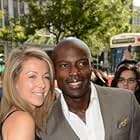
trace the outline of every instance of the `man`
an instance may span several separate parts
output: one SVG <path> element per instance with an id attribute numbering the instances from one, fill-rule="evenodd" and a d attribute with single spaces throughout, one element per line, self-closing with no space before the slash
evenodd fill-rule
<path id="1" fill-rule="evenodd" d="M 52 59 L 54 63 L 56 75 L 58 86 L 62 92 L 56 103 L 54 107 L 47 125 L 46 133 L 47 135 L 42 139 L 47 140 L 102 140 L 140 140 L 140 109 L 133 95 L 126 90 L 117 89 L 102 87 L 95 85 L 90 81 L 92 69 L 90 60 L 91 56 L 90 51 L 88 47 L 84 42 L 79 39 L 71 37 L 68 37 L 60 42 L 54 49 L 52 56 Z"/>

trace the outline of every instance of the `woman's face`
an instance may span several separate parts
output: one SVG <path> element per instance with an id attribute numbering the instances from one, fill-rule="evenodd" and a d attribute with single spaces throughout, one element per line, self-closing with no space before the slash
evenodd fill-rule
<path id="1" fill-rule="evenodd" d="M 24 62 L 22 66 L 22 70 L 19 74 L 16 80 L 16 88 L 18 93 L 24 100 L 28 102 L 30 106 L 34 109 L 34 108 L 42 105 L 44 101 L 45 97 L 47 94 L 50 88 L 50 82 L 49 67 L 47 63 L 43 60 L 37 59 L 39 58 L 32 57 L 30 58 Z"/>
<path id="2" fill-rule="evenodd" d="M 138 87 L 135 73 L 131 70 L 127 70 L 123 71 L 120 75 L 120 77 L 118 81 L 117 86 L 118 88 L 122 88 L 130 90 L 131 90 L 134 94 L 135 92 L 136 91 Z"/>

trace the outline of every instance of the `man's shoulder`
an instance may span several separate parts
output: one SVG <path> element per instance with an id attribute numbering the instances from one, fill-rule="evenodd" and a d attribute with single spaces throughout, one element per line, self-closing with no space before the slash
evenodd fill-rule
<path id="1" fill-rule="evenodd" d="M 121 98 L 132 98 L 132 96 L 134 96 L 132 92 L 130 90 L 118 88 L 110 87 L 104 87 L 96 85 L 95 86 L 95 87 L 97 91 L 98 94 L 102 94 L 107 95 L 111 97 L 113 96 L 114 98 L 118 98 L 116 97 Z"/>
<path id="2" fill-rule="evenodd" d="M 113 110 L 111 111 L 115 110 L 115 112 L 120 112 L 122 110 L 123 113 L 124 111 L 124 109 L 127 113 L 131 110 L 138 107 L 138 104 L 133 93 L 131 91 L 123 89 L 115 88 L 103 87 L 97 86 L 95 85 L 97 92 L 97 96 L 98 94 L 99 101 L 102 107 L 104 106 L 108 106 L 105 108 L 109 108 Z"/>

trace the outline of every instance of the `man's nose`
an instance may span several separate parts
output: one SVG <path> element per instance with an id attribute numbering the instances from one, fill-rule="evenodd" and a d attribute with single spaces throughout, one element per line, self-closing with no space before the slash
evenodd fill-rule
<path id="1" fill-rule="evenodd" d="M 73 68 L 72 66 L 69 73 L 71 74 L 69 75 L 77 75 L 79 73 L 79 69 L 77 67 L 73 66 Z"/>

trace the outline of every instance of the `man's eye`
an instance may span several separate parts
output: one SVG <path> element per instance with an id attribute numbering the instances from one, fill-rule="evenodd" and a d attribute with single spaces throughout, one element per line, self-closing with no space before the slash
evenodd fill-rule
<path id="1" fill-rule="evenodd" d="M 68 64 L 60 64 L 59 66 L 62 68 L 67 68 L 68 66 Z"/>
<path id="2" fill-rule="evenodd" d="M 79 63 L 79 67 L 83 67 L 84 65 L 84 63 Z"/>
<path id="3" fill-rule="evenodd" d="M 80 67 L 84 67 L 88 65 L 88 62 L 82 61 L 84 62 L 79 62 L 78 66 Z"/>

